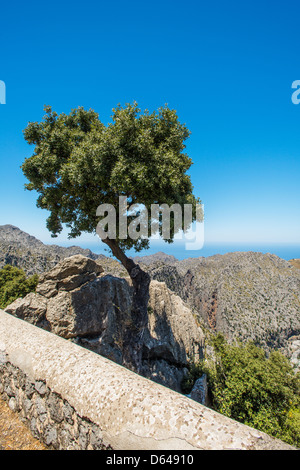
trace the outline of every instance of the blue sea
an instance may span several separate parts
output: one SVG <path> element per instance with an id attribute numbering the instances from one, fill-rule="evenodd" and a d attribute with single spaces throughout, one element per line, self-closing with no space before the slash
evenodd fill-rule
<path id="1" fill-rule="evenodd" d="M 243 244 L 233 243 L 231 244 L 206 244 L 201 250 L 193 251 L 187 251 L 184 249 L 178 249 L 176 255 L 174 252 L 174 256 L 179 259 L 183 259 L 193 257 L 200 257 L 198 256 L 208 257 L 217 254 L 224 254 L 232 252 L 257 252 L 274 254 L 283 259 L 288 260 L 296 258 L 300 258 L 300 244 L 296 245 L 282 244 L 278 245 L 270 244 L 263 245 L 257 244 L 252 245 L 248 244 Z"/>
<path id="2" fill-rule="evenodd" d="M 257 252 L 274 254 L 283 259 L 288 260 L 296 258 L 300 259 L 300 244 L 291 244 L 281 243 L 283 244 L 265 243 L 261 244 L 257 243 L 229 243 L 223 244 L 209 243 L 205 243 L 202 249 L 196 250 L 186 250 L 184 245 L 181 243 L 168 244 L 164 242 L 159 241 L 157 242 L 153 242 L 148 250 L 144 250 L 138 253 L 133 250 L 126 252 L 127 256 L 144 256 L 153 254 L 159 252 L 175 256 L 179 260 L 188 258 L 207 257 L 217 254 L 223 254 L 240 251 L 241 252 Z M 105 249 L 105 245 L 99 240 L 88 244 L 80 243 L 81 248 L 88 248 L 95 253 L 110 256 L 110 252 Z"/>

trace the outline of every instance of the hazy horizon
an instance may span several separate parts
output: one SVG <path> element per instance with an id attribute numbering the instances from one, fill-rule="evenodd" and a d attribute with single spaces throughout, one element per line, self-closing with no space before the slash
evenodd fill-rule
<path id="1" fill-rule="evenodd" d="M 162 240 L 151 240 L 149 249 L 145 249 L 140 252 L 136 252 L 132 249 L 126 252 L 127 256 L 133 257 L 138 256 L 146 256 L 155 254 L 161 252 L 168 255 L 172 255 L 179 260 L 181 259 L 213 256 L 217 254 L 224 254 L 232 252 L 257 252 L 274 254 L 286 260 L 295 259 L 300 259 L 300 243 L 293 243 L 255 242 L 230 242 L 224 243 L 219 241 L 211 242 L 204 240 L 204 244 L 203 248 L 196 250 L 187 250 L 183 242 L 176 240 L 172 243 L 167 243 Z M 112 256 L 110 251 L 97 235 L 88 237 L 88 239 L 80 237 L 67 240 L 63 237 L 41 239 L 34 233 L 22 230 L 22 228 L 12 224 L 2 224 L 4 225 L 13 226 L 34 237 L 46 245 L 56 245 L 64 247 L 77 246 L 82 248 L 89 249 L 96 254 L 103 254 L 106 256 Z"/>

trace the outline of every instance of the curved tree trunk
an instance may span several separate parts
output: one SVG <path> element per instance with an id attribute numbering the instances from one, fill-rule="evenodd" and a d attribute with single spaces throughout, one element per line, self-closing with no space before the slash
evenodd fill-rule
<path id="1" fill-rule="evenodd" d="M 150 275 L 144 271 L 131 259 L 127 257 L 114 240 L 108 239 L 101 240 L 107 244 L 112 251 L 113 255 L 119 260 L 126 269 L 131 279 L 133 288 L 132 310 L 129 318 L 124 318 L 123 332 L 123 365 L 129 369 L 137 373 L 141 373 L 142 361 L 143 333 L 148 324 L 148 310 Z"/>

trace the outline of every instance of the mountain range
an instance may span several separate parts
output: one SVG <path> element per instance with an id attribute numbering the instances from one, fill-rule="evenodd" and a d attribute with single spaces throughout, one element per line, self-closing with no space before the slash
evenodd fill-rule
<path id="1" fill-rule="evenodd" d="M 252 340 L 268 352 L 274 348 L 279 349 L 290 358 L 296 367 L 300 367 L 300 279 L 299 260 L 286 261 L 273 254 L 264 254 L 257 252 L 235 252 L 221 255 L 178 260 L 173 256 L 162 253 L 146 256 L 138 256 L 133 259 L 150 273 L 152 279 L 163 282 L 189 306 L 200 325 L 211 333 L 222 332 L 230 341 L 235 340 L 245 341 Z M 11 225 L 0 226 L 0 268 L 7 264 L 20 267 L 29 275 L 36 273 L 40 274 L 51 269 L 62 260 L 76 254 L 81 254 L 94 260 L 100 260 L 105 272 L 118 277 L 126 277 L 127 273 L 121 264 L 113 259 L 76 246 L 66 248 L 56 245 L 46 245 L 34 237 Z"/>

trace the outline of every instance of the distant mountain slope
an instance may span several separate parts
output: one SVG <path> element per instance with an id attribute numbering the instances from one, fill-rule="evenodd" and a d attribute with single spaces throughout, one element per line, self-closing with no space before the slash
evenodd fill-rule
<path id="1" fill-rule="evenodd" d="M 167 286 L 176 293 L 194 309 L 195 314 L 212 331 L 219 331 L 223 333 L 230 339 L 237 338 L 243 341 L 251 339 L 266 349 L 277 347 L 287 348 L 289 338 L 300 335 L 300 271 L 288 262 L 274 255 L 254 252 L 236 252 L 223 255 L 217 255 L 206 258 L 198 258 L 181 260 L 172 265 L 162 265 L 152 264 L 147 267 L 152 278 L 166 282 Z"/>
<path id="2" fill-rule="evenodd" d="M 299 269 L 300 269 L 300 259 L 293 259 L 289 261 L 292 265 Z"/>
<path id="3" fill-rule="evenodd" d="M 174 257 L 161 253 L 133 258 L 146 270 L 150 273 L 152 279 L 165 282 L 167 286 L 189 304 L 200 323 L 213 332 L 222 332 L 229 340 L 236 338 L 245 341 L 251 339 L 267 350 L 280 347 L 300 368 L 300 270 L 291 262 L 286 261 L 274 255 L 254 252 L 236 252 L 223 255 L 178 260 Z M 0 226 L 0 268 L 6 264 L 10 264 L 23 268 L 28 275 L 48 271 L 63 259 L 75 254 L 81 254 L 93 259 L 100 259 L 105 272 L 121 277 L 126 276 L 126 271 L 118 261 L 76 246 L 66 248 L 55 245 L 46 245 L 30 235 L 11 225 Z"/>
<path id="4" fill-rule="evenodd" d="M 148 265 L 149 265 L 155 262 L 159 262 L 169 264 L 173 264 L 177 262 L 178 260 L 173 255 L 169 255 L 162 252 L 158 252 L 152 255 L 136 256 L 132 258 L 136 263 L 142 263 Z"/>
<path id="5" fill-rule="evenodd" d="M 102 258 L 105 265 L 105 259 L 110 260 L 102 255 L 97 255 L 90 250 L 81 248 L 77 246 L 67 247 L 63 247 L 56 245 L 47 245 L 27 233 L 12 225 L 4 225 L 0 227 L 0 268 L 7 264 L 19 267 L 25 271 L 27 275 L 38 274 L 52 269 L 58 262 L 67 257 L 77 254 L 81 254 L 89 258 L 94 259 Z M 113 264 L 115 262 L 111 260 Z"/>
<path id="6" fill-rule="evenodd" d="M 0 243 L 9 243 L 11 242 L 21 244 L 30 248 L 35 247 L 41 247 L 45 245 L 33 236 L 27 233 L 12 225 L 2 225 L 0 228 Z"/>

